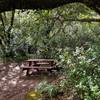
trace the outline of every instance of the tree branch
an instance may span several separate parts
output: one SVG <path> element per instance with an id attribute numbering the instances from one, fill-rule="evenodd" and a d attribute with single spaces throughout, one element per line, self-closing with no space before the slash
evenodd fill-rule
<path id="1" fill-rule="evenodd" d="M 66 19 L 61 16 L 60 16 L 53 18 L 62 22 L 67 21 L 74 21 L 85 22 L 89 22 L 87 23 L 92 22 L 100 22 L 100 17 L 94 18 L 76 18 L 78 19 L 72 18 L 66 18 Z"/>
<path id="2" fill-rule="evenodd" d="M 0 15 L 0 19 L 2 23 L 3 29 L 4 33 L 5 31 L 5 26 L 3 18 L 1 12 Z"/>
<path id="3" fill-rule="evenodd" d="M 12 11 L 11 23 L 7 31 L 8 34 L 11 30 L 13 26 L 14 20 L 15 10 Z"/>
<path id="4" fill-rule="evenodd" d="M 94 9 L 95 11 L 100 12 L 100 0 L 0 0 L 0 12 L 9 11 L 13 10 L 14 9 L 52 9 L 66 4 L 73 3 L 78 3 L 76 2 L 82 3 L 91 8 L 94 8 Z M 95 7 L 99 10 L 97 11 L 95 8 Z"/>
<path id="5" fill-rule="evenodd" d="M 11 35 L 11 33 L 10 32 L 13 26 L 14 20 L 15 10 L 12 11 L 11 23 L 6 33 L 7 33 L 7 41 L 8 47 L 10 45 Z"/>
<path id="6" fill-rule="evenodd" d="M 85 22 L 89 22 L 87 23 L 92 22 L 100 22 L 100 19 L 92 18 L 85 18 L 83 19 L 64 19 L 64 21 L 74 21 Z"/>
<path id="7" fill-rule="evenodd" d="M 68 3 L 72 3 L 76 1 L 74 0 L 1 0 L 0 3 L 0 12 L 9 11 L 13 10 L 14 9 L 50 9 L 58 7 L 63 5 L 67 3 L 68 5 Z"/>

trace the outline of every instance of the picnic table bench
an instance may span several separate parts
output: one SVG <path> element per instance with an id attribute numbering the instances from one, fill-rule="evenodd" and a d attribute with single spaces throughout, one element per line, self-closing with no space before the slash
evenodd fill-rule
<path id="1" fill-rule="evenodd" d="M 26 70 L 26 75 L 31 75 L 29 74 L 30 72 L 30 71 L 34 72 L 32 73 L 44 71 L 52 73 L 53 70 L 57 70 L 57 68 L 56 63 L 54 59 L 29 59 L 27 60 L 26 60 L 23 62 L 22 71 Z"/>

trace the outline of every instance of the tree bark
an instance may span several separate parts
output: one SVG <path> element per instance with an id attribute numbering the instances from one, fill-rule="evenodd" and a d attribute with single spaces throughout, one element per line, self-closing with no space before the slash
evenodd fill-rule
<path id="1" fill-rule="evenodd" d="M 66 4 L 73 3 L 77 2 L 82 3 L 91 8 L 92 9 L 93 9 L 100 14 L 100 1 L 98 0 L 0 0 L 0 12 L 9 11 L 16 9 L 52 9 Z"/>

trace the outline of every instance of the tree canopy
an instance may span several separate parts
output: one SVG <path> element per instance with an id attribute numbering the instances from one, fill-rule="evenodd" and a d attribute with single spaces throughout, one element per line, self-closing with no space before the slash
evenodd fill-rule
<path id="1" fill-rule="evenodd" d="M 17 1 L 13 0 L 0 0 L 0 12 L 9 11 L 11 11 L 13 9 L 49 9 L 58 7 L 66 4 L 73 3 L 82 3 L 89 7 L 89 8 L 93 9 L 100 14 L 100 1 L 98 0 L 15 0 Z"/>

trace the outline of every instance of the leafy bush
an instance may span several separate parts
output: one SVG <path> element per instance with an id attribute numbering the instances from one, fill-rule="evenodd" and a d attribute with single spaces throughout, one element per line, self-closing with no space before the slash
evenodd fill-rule
<path id="1" fill-rule="evenodd" d="M 58 91 L 58 87 L 54 85 L 47 83 L 47 81 L 45 81 L 41 82 L 37 87 L 36 90 L 40 92 L 42 94 L 43 94 L 47 96 L 51 99 L 53 98 L 51 97 L 55 97 L 57 95 Z"/>
<path id="2" fill-rule="evenodd" d="M 97 45 L 94 45 L 90 46 L 90 48 L 86 50 L 85 51 L 83 47 L 80 47 L 82 48 L 77 47 L 75 52 L 72 53 L 74 54 L 70 54 L 66 53 L 68 54 L 62 56 L 63 60 L 64 63 L 65 61 L 67 66 L 65 68 L 67 67 L 68 70 L 67 71 L 70 79 L 71 79 L 74 86 L 78 94 L 79 96 L 80 94 L 81 99 L 88 100 L 100 100 L 100 46 L 96 44 Z"/>

